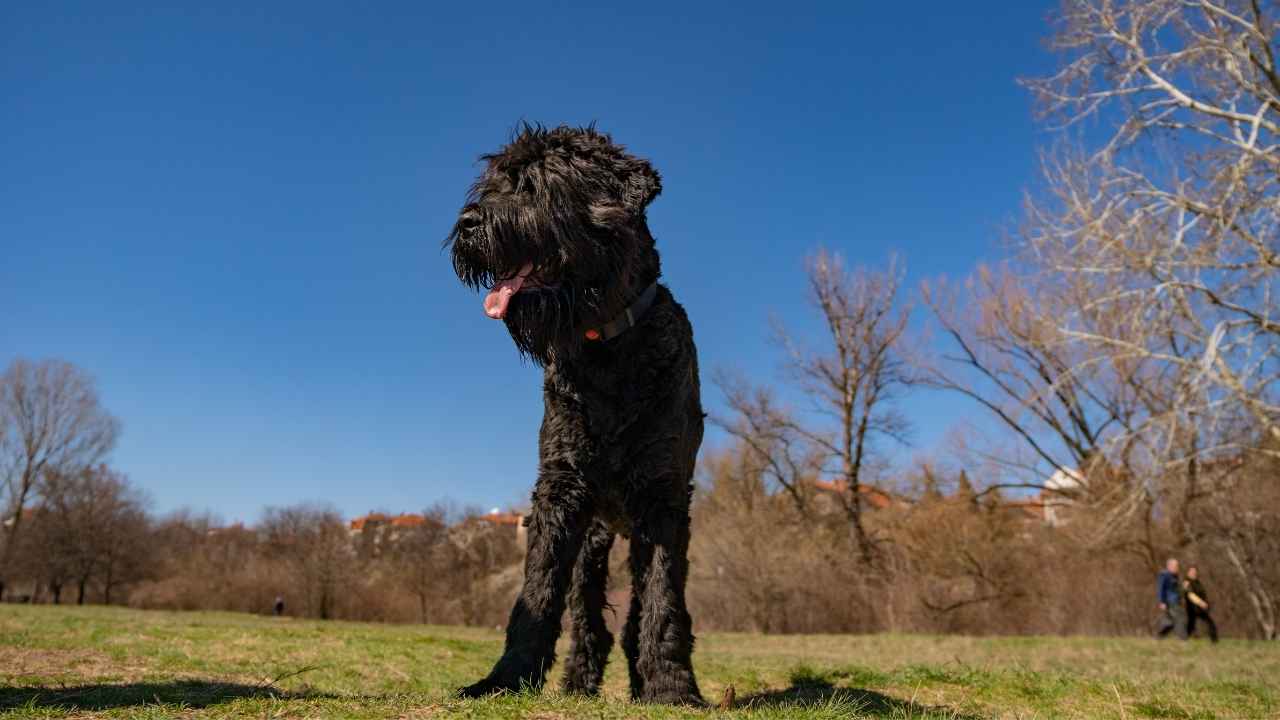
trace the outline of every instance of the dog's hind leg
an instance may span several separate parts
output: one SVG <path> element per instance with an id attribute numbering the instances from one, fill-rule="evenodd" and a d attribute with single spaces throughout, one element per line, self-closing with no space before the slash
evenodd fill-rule
<path id="1" fill-rule="evenodd" d="M 643 611 L 641 600 L 643 586 L 641 573 L 636 568 L 647 568 L 651 560 L 653 549 L 652 545 L 633 533 L 630 542 L 629 559 L 632 575 L 632 584 L 629 608 L 623 632 L 622 645 L 628 666 L 630 694 L 633 700 L 639 700 L 643 694 L 644 680 L 638 668 L 640 645 L 639 636 Z"/>
<path id="2" fill-rule="evenodd" d="M 592 695 L 598 694 L 614 639 L 606 626 L 604 618 L 609 556 L 614 540 L 614 532 L 602 523 L 598 522 L 592 526 L 584 540 L 575 566 L 569 598 L 569 611 L 571 619 L 571 646 L 565 662 L 562 689 L 565 693 Z"/>
<path id="3" fill-rule="evenodd" d="M 664 509 L 651 512 L 634 530 L 631 548 L 633 596 L 623 642 L 631 674 L 631 695 L 637 701 L 701 706 L 705 704 L 698 689 L 691 661 L 694 640 L 690 616 L 685 605 L 685 586 L 688 572 L 687 553 L 689 538 L 689 520 L 687 512 L 676 513 Z"/>
<path id="4" fill-rule="evenodd" d="M 566 593 L 583 538 L 591 520 L 584 484 L 572 471 L 549 471 L 544 468 L 535 487 L 527 538 L 528 546 L 523 587 L 510 616 L 503 655 L 487 677 L 458 691 L 461 697 L 479 697 L 505 691 L 540 690 L 555 658 L 555 645 L 560 633 Z"/>

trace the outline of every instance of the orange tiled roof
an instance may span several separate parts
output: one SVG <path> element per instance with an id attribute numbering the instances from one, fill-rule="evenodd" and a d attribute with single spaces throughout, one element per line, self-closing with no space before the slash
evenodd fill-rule
<path id="1" fill-rule="evenodd" d="M 395 527 L 418 527 L 424 525 L 426 521 L 424 516 L 419 514 L 405 513 L 395 517 L 391 521 L 391 525 Z"/>
<path id="2" fill-rule="evenodd" d="M 886 492 L 874 487 L 863 484 L 858 484 L 858 491 L 868 505 L 876 509 L 884 509 L 893 504 L 893 498 Z M 817 489 L 833 492 L 844 492 L 847 487 L 847 483 L 841 480 L 833 481 L 816 480 L 812 482 Z"/>
<path id="3" fill-rule="evenodd" d="M 388 521 L 388 516 L 382 513 L 375 512 L 354 519 L 350 521 L 350 529 L 358 531 L 362 531 L 368 523 L 382 523 Z"/>
<path id="4" fill-rule="evenodd" d="M 492 523 L 498 525 L 508 525 L 519 526 L 523 519 L 521 514 L 513 512 L 506 513 L 490 513 L 483 515 L 477 516 L 477 519 Z"/>

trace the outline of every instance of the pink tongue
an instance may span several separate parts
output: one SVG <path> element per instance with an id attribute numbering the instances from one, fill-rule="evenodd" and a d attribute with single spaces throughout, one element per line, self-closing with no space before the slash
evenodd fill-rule
<path id="1" fill-rule="evenodd" d="M 483 303 L 485 313 L 490 319 L 501 319 L 505 317 L 511 297 L 521 289 L 527 276 L 532 271 L 532 263 L 528 263 L 515 276 L 499 282 L 486 296 Z"/>

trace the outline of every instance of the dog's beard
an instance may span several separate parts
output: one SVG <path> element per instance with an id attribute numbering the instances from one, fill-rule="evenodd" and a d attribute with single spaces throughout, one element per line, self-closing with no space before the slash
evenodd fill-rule
<path id="1" fill-rule="evenodd" d="M 620 280 L 627 265 L 635 260 L 630 251 L 637 244 L 629 232 L 606 234 L 562 220 L 537 224 L 503 204 L 493 205 L 506 212 L 495 212 L 490 208 L 468 207 L 450 235 L 454 268 L 460 280 L 472 288 L 489 290 L 485 303 L 485 315 L 503 320 L 520 355 L 544 366 L 574 357 L 582 350 L 584 326 L 614 313 L 631 285 Z M 497 300 L 494 291 L 518 277 L 523 280 L 506 286 L 509 295 Z M 525 219 L 527 227 L 513 227 L 512 218 Z"/>
<path id="2" fill-rule="evenodd" d="M 556 287 L 545 287 L 521 291 L 511 298 L 506 315 L 503 320 L 520 354 L 543 366 L 558 360 L 562 360 L 571 355 L 580 344 L 575 332 L 579 322 L 577 314 L 581 309 L 579 300 L 572 289 L 566 286 Z"/>

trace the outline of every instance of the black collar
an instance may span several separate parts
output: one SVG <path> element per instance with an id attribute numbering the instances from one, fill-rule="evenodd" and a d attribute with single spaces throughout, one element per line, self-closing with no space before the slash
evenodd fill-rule
<path id="1" fill-rule="evenodd" d="M 657 289 L 656 282 L 647 287 L 634 302 L 627 307 L 623 313 L 601 326 L 590 328 L 585 331 L 586 340 L 601 342 L 611 340 L 637 324 L 651 306 L 656 297 Z"/>

